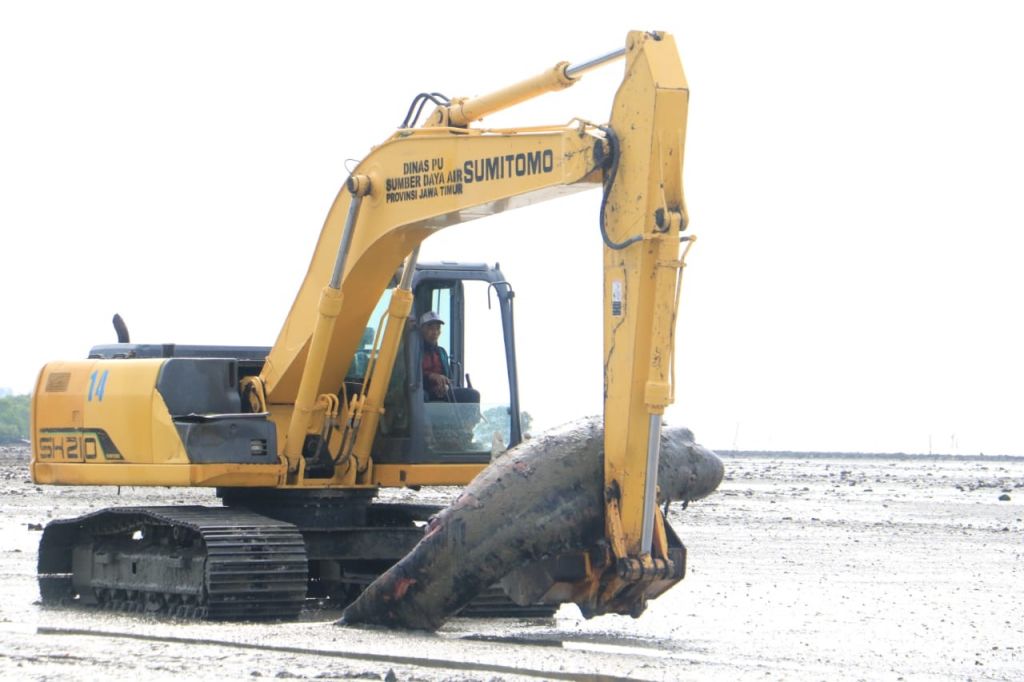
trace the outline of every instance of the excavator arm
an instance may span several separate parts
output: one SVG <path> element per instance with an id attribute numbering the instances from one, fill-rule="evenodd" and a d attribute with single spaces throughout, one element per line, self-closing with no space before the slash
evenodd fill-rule
<path id="1" fill-rule="evenodd" d="M 643 607 L 643 595 L 653 584 L 682 572 L 667 557 L 666 531 L 656 505 L 656 494 L 662 415 L 674 399 L 674 335 L 686 251 L 692 238 L 681 236 L 688 223 L 681 181 L 688 103 L 688 87 L 672 37 L 632 33 L 628 39 L 626 74 L 614 101 L 609 136 L 618 136 L 619 149 L 612 153 L 617 165 L 608 171 L 606 198 L 602 214 L 605 292 L 604 300 L 605 458 L 606 535 L 616 561 L 615 578 L 602 587 L 601 601 L 611 604 L 618 597 L 630 611 Z"/>
<path id="2" fill-rule="evenodd" d="M 410 273 L 422 240 L 448 226 L 593 187 L 604 186 L 599 228 L 604 244 L 605 529 L 610 567 L 589 577 L 575 592 L 596 611 L 641 611 L 646 597 L 681 577 L 682 568 L 669 559 L 665 527 L 655 504 L 662 413 L 673 400 L 673 350 L 687 220 L 681 180 L 689 90 L 672 36 L 662 33 L 630 32 L 625 49 L 578 67 L 562 63 L 538 76 L 483 97 L 440 104 L 421 129 L 402 129 L 361 161 L 330 209 L 305 280 L 260 376 L 257 408 L 274 411 L 276 405 L 292 405 L 284 448 L 291 478 L 302 479 L 304 439 L 324 432 L 324 421 L 341 415 L 344 428 L 334 441 L 347 485 L 373 485 L 370 451 L 382 405 L 382 389 L 369 391 L 339 406 L 334 398 L 344 380 L 344 360 L 352 357 L 375 301 L 364 292 L 382 291 L 403 261 Z M 584 70 L 624 55 L 625 75 L 614 102 L 609 126 L 581 122 L 565 127 L 496 130 L 470 127 L 474 120 L 534 96 L 571 85 Z M 375 366 L 375 386 L 386 385 L 412 301 L 407 278 L 395 291 Z"/>

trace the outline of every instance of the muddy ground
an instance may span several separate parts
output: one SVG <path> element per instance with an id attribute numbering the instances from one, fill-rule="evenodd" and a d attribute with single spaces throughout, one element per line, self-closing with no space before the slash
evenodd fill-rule
<path id="1" fill-rule="evenodd" d="M 40 523 L 117 504 L 217 503 L 212 492 L 178 489 L 37 487 L 29 481 L 25 448 L 0 448 L 0 680 L 112 680 L 308 678 L 325 679 L 470 680 L 567 679 L 1024 680 L 1024 461 L 961 461 L 759 457 L 726 458 L 727 477 L 718 494 L 683 511 L 674 507 L 669 519 L 689 548 L 688 578 L 653 604 L 639 620 L 611 615 L 585 621 L 574 606 L 564 606 L 554 619 L 519 621 L 454 619 L 435 635 L 333 627 L 337 612 L 310 611 L 298 622 L 278 624 L 189 623 L 139 616 L 40 608 L 34 575 Z"/>

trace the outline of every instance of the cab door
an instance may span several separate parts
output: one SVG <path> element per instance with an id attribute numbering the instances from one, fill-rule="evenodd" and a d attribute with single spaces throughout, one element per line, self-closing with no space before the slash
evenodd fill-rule
<path id="1" fill-rule="evenodd" d="M 521 438 L 511 307 L 512 290 L 496 267 L 437 265 L 422 265 L 413 281 L 414 303 L 385 399 L 384 409 L 372 456 L 379 463 L 487 463 L 495 453 L 518 443 Z M 444 321 L 438 345 L 446 350 L 451 390 L 443 400 L 425 391 L 422 373 L 424 342 L 418 326 L 419 317 L 431 310 Z"/>

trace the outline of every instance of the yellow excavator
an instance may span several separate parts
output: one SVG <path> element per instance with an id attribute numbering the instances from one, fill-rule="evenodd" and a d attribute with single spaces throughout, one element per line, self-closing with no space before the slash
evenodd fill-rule
<path id="1" fill-rule="evenodd" d="M 417 263 L 420 242 L 446 227 L 596 187 L 604 193 L 595 237 L 604 241 L 604 459 L 605 523 L 601 554 L 591 550 L 533 612 L 571 599 L 589 613 L 635 613 L 683 576 L 685 550 L 663 518 L 655 497 L 662 414 L 673 399 L 674 332 L 685 256 L 690 245 L 681 179 L 689 92 L 674 40 L 664 32 L 629 32 L 624 48 L 578 65 L 566 63 L 486 96 L 450 99 L 436 92 L 416 96 L 401 127 L 357 164 L 330 208 L 305 278 L 275 343 L 269 348 L 132 343 L 124 324 L 115 316 L 118 342 L 94 347 L 86 360 L 51 362 L 40 371 L 32 403 L 32 478 L 41 485 L 215 486 L 223 506 L 113 508 L 48 524 L 39 548 L 39 584 L 44 603 L 72 603 L 209 618 L 285 618 L 295 616 L 310 597 L 349 600 L 413 546 L 433 508 L 377 500 L 381 488 L 465 485 L 487 467 L 496 451 L 516 446 L 523 438 L 513 330 L 513 290 L 497 266 Z M 624 58 L 625 72 L 606 125 L 577 119 L 568 125 L 496 129 L 473 125 L 486 116 L 544 93 L 569 87 L 590 69 Z M 441 345 L 449 350 L 453 388 L 474 388 L 480 402 L 431 401 L 424 393 L 416 321 L 430 311 L 445 321 Z M 471 604 L 481 613 L 515 611 L 500 595 Z"/>

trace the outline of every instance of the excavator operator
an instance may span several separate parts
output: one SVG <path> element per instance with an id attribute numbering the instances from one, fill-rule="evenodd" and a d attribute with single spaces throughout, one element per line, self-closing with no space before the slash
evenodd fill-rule
<path id="1" fill-rule="evenodd" d="M 419 318 L 419 327 L 422 340 L 422 365 L 423 385 L 427 401 L 447 400 L 451 388 L 449 359 L 446 350 L 438 344 L 441 332 L 441 326 L 445 322 L 433 311 L 428 311 Z"/>
<path id="2" fill-rule="evenodd" d="M 441 325 L 445 323 L 437 313 L 431 310 L 420 316 L 419 327 L 422 340 L 422 375 L 425 398 L 428 402 L 442 401 L 462 403 L 480 403 L 480 393 L 472 388 L 455 387 L 453 383 L 450 363 L 447 351 L 438 344 L 441 333 Z"/>

